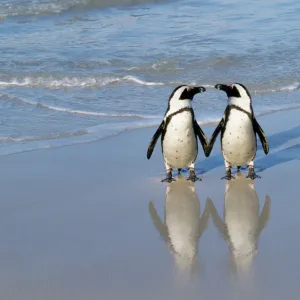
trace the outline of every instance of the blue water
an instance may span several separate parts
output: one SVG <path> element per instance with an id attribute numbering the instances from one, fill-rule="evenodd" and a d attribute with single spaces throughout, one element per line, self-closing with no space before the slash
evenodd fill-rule
<path id="1" fill-rule="evenodd" d="M 257 115 L 300 106 L 299 96 L 300 78 L 300 29 L 299 25 L 300 1 L 247 1 L 242 3 L 235 0 L 180 0 L 176 1 L 118 0 L 3 0 L 0 4 L 0 155 L 85 142 L 100 139 L 126 130 L 158 124 L 165 111 L 168 97 L 176 86 L 183 83 L 205 85 L 208 91 L 194 98 L 194 106 L 198 122 L 203 124 L 220 119 L 226 105 L 225 94 L 213 89 L 214 83 L 242 82 L 248 87 L 253 97 L 253 106 Z"/>

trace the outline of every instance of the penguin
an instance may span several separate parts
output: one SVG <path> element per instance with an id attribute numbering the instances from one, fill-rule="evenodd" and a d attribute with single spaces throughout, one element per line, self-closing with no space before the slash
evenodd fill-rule
<path id="1" fill-rule="evenodd" d="M 269 196 L 266 196 L 263 208 L 259 215 L 259 199 L 255 189 L 254 182 L 247 180 L 240 172 L 235 181 L 227 181 L 224 196 L 224 222 L 220 217 L 215 207 L 210 199 L 209 200 L 210 213 L 214 224 L 228 244 L 231 252 L 231 261 L 233 264 L 235 270 L 240 273 L 245 274 L 250 270 L 253 260 L 257 253 L 258 243 L 258 239 L 263 229 L 266 227 L 270 217 L 270 204 L 271 200 Z"/>
<path id="2" fill-rule="evenodd" d="M 231 168 L 233 165 L 238 167 L 239 172 L 241 165 L 247 165 L 249 169 L 247 178 L 253 179 L 261 177 L 254 172 L 254 161 L 257 149 L 257 134 L 260 139 L 265 154 L 268 154 L 269 150 L 268 142 L 265 133 L 257 121 L 254 115 L 250 93 L 244 85 L 240 83 L 235 83 L 230 85 L 220 84 L 215 85 L 216 89 L 225 91 L 228 98 L 228 103 L 223 117 L 217 126 L 208 144 L 206 155 L 210 155 L 211 150 L 220 131 L 221 131 L 221 146 L 226 169 L 226 175 L 221 179 L 234 179 L 231 173 Z"/>
<path id="3" fill-rule="evenodd" d="M 165 164 L 166 172 L 166 178 L 161 181 L 169 183 L 176 180 L 172 176 L 172 172 L 173 168 L 177 168 L 179 172 L 183 167 L 188 167 L 190 171 L 189 177 L 186 179 L 194 182 L 202 179 L 196 176 L 194 164 L 198 153 L 198 148 L 197 135 L 201 143 L 205 154 L 206 152 L 207 140 L 205 135 L 195 118 L 194 111 L 191 102 L 196 94 L 207 91 L 203 86 L 194 86 L 180 85 L 174 89 L 169 98 L 168 107 L 165 113 L 164 118 L 159 127 L 153 136 L 150 142 L 147 153 L 147 158 L 150 159 L 155 146 L 159 137 L 161 136 L 161 140 L 162 152 Z"/>
<path id="4" fill-rule="evenodd" d="M 175 261 L 176 268 L 180 274 L 191 276 L 197 268 L 197 260 L 198 244 L 199 240 L 208 226 L 209 218 L 209 209 L 207 204 L 201 216 L 200 211 L 200 203 L 195 188 L 195 184 L 190 181 L 186 181 L 182 175 L 179 175 L 176 182 L 167 184 L 165 199 L 165 220 L 163 224 L 151 200 L 149 203 L 149 212 L 155 227 L 168 247 Z"/>

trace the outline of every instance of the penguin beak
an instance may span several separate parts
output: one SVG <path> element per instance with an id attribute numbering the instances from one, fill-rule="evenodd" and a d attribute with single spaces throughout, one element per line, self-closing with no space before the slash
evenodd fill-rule
<path id="1" fill-rule="evenodd" d="M 222 90 L 227 93 L 230 91 L 231 87 L 227 85 L 223 84 L 216 84 L 215 87 L 216 89 L 221 90 Z"/>
<path id="2" fill-rule="evenodd" d="M 195 88 L 198 89 L 198 93 L 202 93 L 206 91 L 206 88 L 202 86 L 197 87 Z"/>
<path id="3" fill-rule="evenodd" d="M 194 95 L 196 95 L 196 94 L 205 92 L 206 90 L 205 88 L 201 86 L 196 86 L 198 87 L 191 87 L 190 90 L 190 97 L 191 95 L 190 99 L 193 100 Z"/>
<path id="4" fill-rule="evenodd" d="M 207 90 L 204 87 L 200 86 L 190 86 L 186 88 L 181 95 L 182 96 L 178 99 L 180 100 L 184 100 L 188 99 L 192 101 L 194 96 L 199 93 L 205 92 Z"/>
<path id="5" fill-rule="evenodd" d="M 196 86 L 198 87 L 191 87 L 189 88 L 189 92 L 193 93 L 194 95 L 200 93 L 202 93 L 206 91 L 206 88 L 201 86 Z"/>

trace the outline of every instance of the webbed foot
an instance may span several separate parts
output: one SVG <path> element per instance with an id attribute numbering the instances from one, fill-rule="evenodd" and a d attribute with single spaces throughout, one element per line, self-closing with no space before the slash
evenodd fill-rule
<path id="1" fill-rule="evenodd" d="M 245 177 L 248 178 L 249 178 L 253 180 L 257 178 L 261 178 L 261 176 L 257 175 L 254 170 L 254 168 L 249 168 L 249 171 L 247 176 Z"/>
<path id="2" fill-rule="evenodd" d="M 223 179 L 228 180 L 235 179 L 235 177 L 231 174 L 231 170 L 227 170 L 226 173 L 226 175 L 220 179 L 223 180 Z"/>
<path id="3" fill-rule="evenodd" d="M 193 182 L 199 181 L 203 181 L 202 180 L 201 178 L 196 176 L 195 171 L 196 170 L 190 170 L 190 173 L 188 179 L 187 177 L 188 182 L 189 180 Z"/>
<path id="4" fill-rule="evenodd" d="M 170 172 L 169 171 L 166 175 L 166 178 L 161 180 L 161 182 L 166 182 L 171 183 L 172 181 L 176 181 L 174 177 L 172 177 L 172 173 Z"/>

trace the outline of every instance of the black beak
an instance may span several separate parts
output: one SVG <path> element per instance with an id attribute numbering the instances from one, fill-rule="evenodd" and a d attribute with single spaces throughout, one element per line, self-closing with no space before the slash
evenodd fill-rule
<path id="1" fill-rule="evenodd" d="M 189 94 L 187 98 L 193 100 L 194 95 L 196 95 L 196 94 L 205 92 L 207 90 L 203 87 L 201 86 L 198 86 L 194 87 L 190 87 L 188 90 L 188 94 Z"/>
<path id="2" fill-rule="evenodd" d="M 200 93 L 202 93 L 206 91 L 206 88 L 201 86 L 193 86 L 195 87 L 190 87 L 188 90 L 188 92 L 194 95 Z"/>
<path id="3" fill-rule="evenodd" d="M 206 91 L 206 88 L 202 86 L 197 87 L 195 88 L 198 89 L 198 93 L 202 93 Z"/>
<path id="4" fill-rule="evenodd" d="M 230 89 L 228 85 L 222 84 L 217 84 L 216 83 L 215 88 L 219 90 L 223 90 L 224 92 L 228 93 Z"/>
<path id="5" fill-rule="evenodd" d="M 194 95 L 198 94 L 199 93 L 205 92 L 207 90 L 204 87 L 200 86 L 189 86 L 189 87 L 185 89 L 183 93 L 181 94 L 180 99 L 181 100 L 183 100 L 188 99 L 193 100 Z"/>

